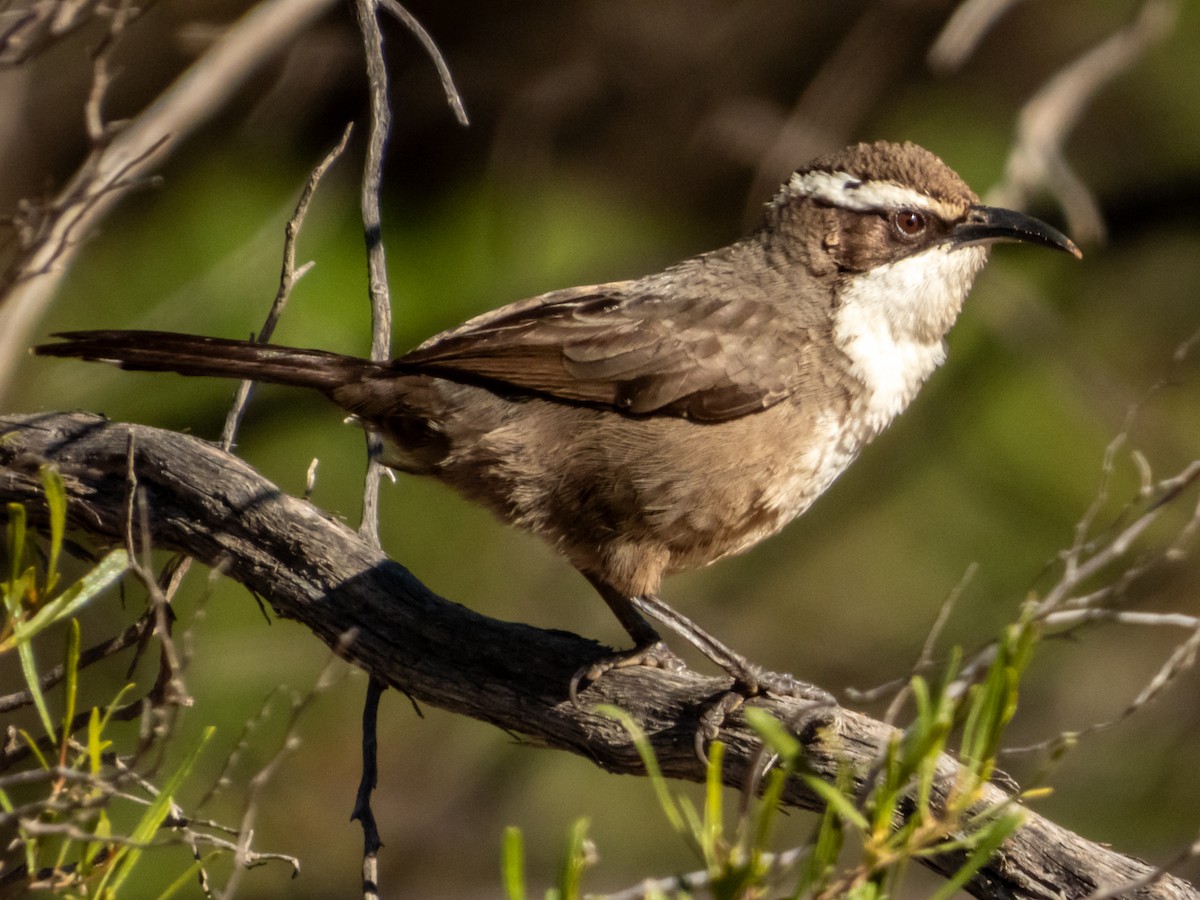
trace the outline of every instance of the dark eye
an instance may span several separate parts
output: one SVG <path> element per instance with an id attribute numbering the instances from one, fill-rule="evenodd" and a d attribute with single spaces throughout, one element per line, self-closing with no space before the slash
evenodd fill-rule
<path id="1" fill-rule="evenodd" d="M 926 230 L 927 224 L 925 215 L 919 211 L 904 209 L 892 213 L 891 220 L 893 226 L 899 235 L 905 238 L 913 238 L 919 236 Z"/>

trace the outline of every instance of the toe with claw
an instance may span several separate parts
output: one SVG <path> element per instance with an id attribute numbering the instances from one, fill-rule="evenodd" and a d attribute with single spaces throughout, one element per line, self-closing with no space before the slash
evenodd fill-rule
<path id="1" fill-rule="evenodd" d="M 577 706 L 581 704 L 578 696 L 581 685 L 593 683 L 606 673 L 615 669 L 637 666 L 664 669 L 670 671 L 680 671 L 687 667 L 684 662 L 660 640 L 656 640 L 652 643 L 603 657 L 578 669 L 572 677 L 569 686 L 569 696 L 572 703 Z"/>

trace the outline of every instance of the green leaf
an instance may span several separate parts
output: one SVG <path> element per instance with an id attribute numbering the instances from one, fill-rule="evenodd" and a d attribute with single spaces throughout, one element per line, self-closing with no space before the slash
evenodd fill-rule
<path id="1" fill-rule="evenodd" d="M 706 784 L 703 823 L 700 832 L 701 837 L 700 841 L 706 864 L 711 865 L 716 861 L 718 847 L 724 827 L 722 767 L 725 747 L 721 741 L 711 743 L 706 773 Z"/>
<path id="2" fill-rule="evenodd" d="M 561 900 L 578 900 L 581 896 L 582 875 L 589 863 L 589 854 L 586 848 L 587 834 L 589 819 L 581 818 L 575 822 L 569 834 L 560 873 L 558 889 Z"/>
<path id="3" fill-rule="evenodd" d="M 26 509 L 19 503 L 8 503 L 7 549 L 10 566 L 8 581 L 9 589 L 6 595 L 6 601 L 9 605 L 10 616 L 12 613 L 12 603 L 20 601 L 16 591 L 16 586 L 23 563 L 26 532 Z"/>
<path id="4" fill-rule="evenodd" d="M 835 871 L 844 841 L 844 823 L 831 804 L 826 804 L 816 836 L 811 846 L 810 854 L 801 871 L 794 897 L 811 897 L 823 893 L 828 885 L 830 875 Z"/>
<path id="5" fill-rule="evenodd" d="M 18 827 L 18 832 L 22 838 L 21 842 L 24 846 L 26 871 L 31 872 L 38 872 L 37 855 L 37 843 L 36 838 L 30 838 L 23 827 Z M 14 804 L 6 792 L 0 789 L 0 809 L 11 816 L 15 810 Z"/>
<path id="6" fill-rule="evenodd" d="M 513 825 L 505 829 L 503 841 L 502 874 L 508 900 L 526 900 L 525 875 L 523 836 L 521 830 Z"/>
<path id="7" fill-rule="evenodd" d="M 594 709 L 600 713 L 615 719 L 624 727 L 633 742 L 662 809 L 673 829 L 679 834 L 695 840 L 700 837 L 689 828 L 672 797 L 645 733 L 629 714 L 617 707 L 609 705 L 599 705 Z"/>
<path id="8" fill-rule="evenodd" d="M 803 775 L 804 781 L 843 821 L 852 825 L 864 833 L 870 831 L 870 823 L 841 790 L 812 775 Z"/>
<path id="9" fill-rule="evenodd" d="M 40 682 L 40 676 L 36 663 L 32 643 L 29 639 L 14 635 L 20 663 L 23 675 L 42 724 L 49 738 L 53 743 L 56 739 L 56 731 L 42 692 Z M 18 634 L 25 631 L 18 623 L 14 622 Z"/>
<path id="10" fill-rule="evenodd" d="M 145 811 L 130 835 L 130 844 L 122 846 L 115 853 L 111 864 L 96 891 L 96 896 L 105 896 L 106 888 L 112 895 L 116 894 L 142 855 L 144 846 L 148 845 L 169 813 L 172 798 L 194 765 L 201 751 L 215 731 L 215 727 L 209 725 L 204 731 L 199 741 L 182 763 L 175 770 Z M 111 880 L 111 887 L 107 884 Z"/>
<path id="11" fill-rule="evenodd" d="M 223 850 L 214 850 L 202 858 L 195 861 L 175 879 L 158 895 L 157 900 L 168 900 L 187 886 L 195 883 L 198 874 L 202 868 L 222 854 Z"/>
<path id="12" fill-rule="evenodd" d="M 76 709 L 78 682 L 78 662 L 80 654 L 80 627 L 77 619 L 72 619 L 68 631 L 64 662 L 65 677 L 64 684 L 64 705 L 62 721 L 62 741 L 60 751 L 60 758 L 65 760 L 68 741 Z"/>
<path id="13" fill-rule="evenodd" d="M 57 622 L 74 615 L 90 602 L 123 577 L 130 567 L 125 549 L 113 549 L 77 582 L 41 609 L 27 621 L 14 623 L 14 634 L 7 640 L 0 643 L 0 653 L 6 652 L 14 645 L 27 640 Z"/>
<path id="14" fill-rule="evenodd" d="M 800 741 L 777 719 L 764 710 L 754 707 L 747 707 L 744 712 L 746 720 L 769 748 L 778 755 L 784 763 L 790 764 L 798 757 L 802 749 Z"/>
<path id="15" fill-rule="evenodd" d="M 105 809 L 100 808 L 96 825 L 92 832 L 93 837 L 97 840 L 87 843 L 82 856 L 82 866 L 85 875 L 93 867 L 97 857 L 107 845 L 113 834 L 113 827 Z"/>
<path id="16" fill-rule="evenodd" d="M 932 896 L 930 900 L 948 900 L 990 859 L 1006 838 L 1012 834 L 1020 825 L 1025 817 L 1020 810 L 1014 810 L 1006 815 L 999 817 L 986 828 L 975 834 L 975 849 L 960 869 Z"/>
<path id="17" fill-rule="evenodd" d="M 44 591 L 49 596 L 59 577 L 57 566 L 65 533 L 67 500 L 65 487 L 61 476 L 56 469 L 48 465 L 42 465 L 39 470 L 46 498 L 49 513 L 50 535 L 50 544 Z"/>
<path id="18" fill-rule="evenodd" d="M 766 786 L 761 795 L 754 827 L 753 843 L 755 851 L 765 851 L 769 843 L 774 824 L 782 809 L 782 793 L 791 774 L 791 767 L 783 763 L 781 768 L 773 769 L 768 776 Z"/>
<path id="19" fill-rule="evenodd" d="M 90 775 L 96 776 L 101 770 L 103 749 L 109 743 L 102 739 L 103 726 L 102 726 L 99 708 L 93 706 L 89 719 L 87 738 L 87 749 Z"/>
<path id="20" fill-rule="evenodd" d="M 36 758 L 39 764 L 44 770 L 48 770 L 50 766 L 49 762 L 38 747 L 36 742 L 30 734 L 24 729 L 19 729 L 19 733 L 25 741 L 31 752 Z"/>

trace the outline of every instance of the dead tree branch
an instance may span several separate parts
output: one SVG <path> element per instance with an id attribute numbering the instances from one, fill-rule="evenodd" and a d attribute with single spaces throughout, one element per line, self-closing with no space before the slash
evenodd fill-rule
<path id="1" fill-rule="evenodd" d="M 268 601 L 280 616 L 299 621 L 347 660 L 418 700 L 493 724 L 534 743 L 583 755 L 610 772 L 641 773 L 639 758 L 624 728 L 610 718 L 569 703 L 566 684 L 581 663 L 608 650 L 579 636 L 494 620 L 434 595 L 403 567 L 306 502 L 284 494 L 240 460 L 197 438 L 78 413 L 0 417 L 0 500 L 24 503 L 35 521 L 43 514 L 38 464 L 49 461 L 60 470 L 68 487 L 72 524 L 101 540 L 120 541 L 124 533 L 128 448 L 133 441 L 138 484 L 146 492 L 154 541 L 216 566 Z M 1167 898 L 1200 897 L 1189 884 L 1085 839 L 1029 811 L 1024 825 L 967 887 L 977 897 L 1076 898 L 1138 882 L 1121 896 Z M 694 674 L 632 668 L 610 673 L 591 687 L 586 698 L 626 709 L 646 732 L 667 776 L 701 782 L 706 772 L 692 751 L 697 713 L 727 682 Z M 832 781 L 846 769 L 865 779 L 895 731 L 885 724 L 843 708 L 807 711 L 795 700 L 767 698 L 753 701 L 796 728 L 810 771 Z M 758 740 L 737 716 L 721 735 L 728 745 L 725 778 L 730 785 L 742 785 L 756 764 Z M 787 788 L 787 804 L 818 809 L 820 801 L 796 781 Z M 956 763 L 948 756 L 941 761 L 943 793 L 955 782 Z M 954 872 L 963 861 L 946 855 L 927 863 L 939 872 Z M 999 786 L 989 786 L 984 804 L 1012 802 Z"/>

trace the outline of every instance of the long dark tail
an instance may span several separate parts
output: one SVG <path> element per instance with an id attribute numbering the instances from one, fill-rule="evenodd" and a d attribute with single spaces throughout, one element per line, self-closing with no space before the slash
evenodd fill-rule
<path id="1" fill-rule="evenodd" d="M 174 372 L 184 375 L 242 378 L 265 382 L 313 388 L 324 393 L 359 379 L 380 366 L 363 359 L 322 351 L 166 332 L 109 330 L 56 333 L 61 342 L 39 345 L 33 351 L 39 355 L 76 358 L 113 363 L 125 369 Z"/>

